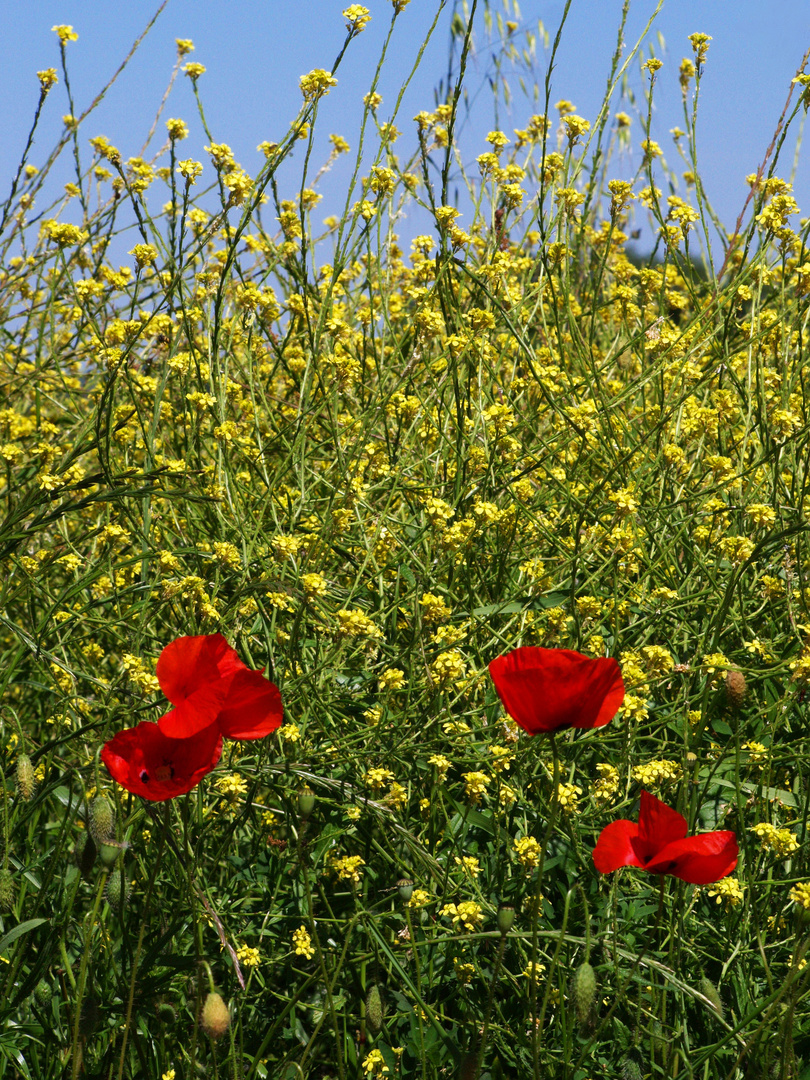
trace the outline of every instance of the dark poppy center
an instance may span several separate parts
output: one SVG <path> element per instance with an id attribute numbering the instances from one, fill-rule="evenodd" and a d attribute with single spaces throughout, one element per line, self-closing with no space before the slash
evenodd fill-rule
<path id="1" fill-rule="evenodd" d="M 142 783 L 147 784 L 149 783 L 149 775 L 146 769 L 141 769 L 139 775 L 139 777 Z"/>

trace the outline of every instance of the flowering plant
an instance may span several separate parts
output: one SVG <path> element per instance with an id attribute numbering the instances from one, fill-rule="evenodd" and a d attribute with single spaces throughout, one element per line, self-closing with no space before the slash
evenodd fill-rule
<path id="1" fill-rule="evenodd" d="M 263 670 L 248 669 L 222 635 L 182 636 L 163 648 L 155 670 L 163 693 L 175 707 L 159 719 L 158 723 L 163 734 L 172 738 L 188 738 L 212 724 L 227 738 L 244 740 L 263 738 L 282 724 L 283 710 L 280 693 L 276 686 L 263 677 Z"/>
<path id="2" fill-rule="evenodd" d="M 687 821 L 682 815 L 646 791 L 642 791 L 638 823 L 623 819 L 612 822 L 603 829 L 593 851 L 593 860 L 598 872 L 609 873 L 623 866 L 637 867 L 650 873 L 673 876 L 689 883 L 701 885 L 715 882 L 731 874 L 737 865 L 738 847 L 735 834 L 730 831 L 716 831 L 689 837 Z"/>
<path id="3" fill-rule="evenodd" d="M 178 739 L 167 737 L 156 723 L 145 721 L 135 727 L 122 730 L 106 743 L 101 752 L 101 758 L 113 778 L 127 790 L 151 801 L 163 801 L 188 792 L 219 762 L 222 749 L 222 736 L 214 724 L 190 738 Z"/>
<path id="4" fill-rule="evenodd" d="M 507 712 L 525 730 L 531 735 L 566 728 L 596 728 L 606 725 L 614 717 L 624 698 L 625 690 L 619 666 L 614 658 L 591 658 L 571 650 L 524 646 L 498 657 L 488 665 L 497 692 Z"/>

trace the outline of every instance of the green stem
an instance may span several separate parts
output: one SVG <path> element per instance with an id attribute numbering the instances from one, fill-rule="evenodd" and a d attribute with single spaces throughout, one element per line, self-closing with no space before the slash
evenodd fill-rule
<path id="1" fill-rule="evenodd" d="M 106 870 L 102 872 L 91 915 L 85 921 L 85 938 L 76 998 L 72 1040 L 72 1080 L 77 1080 L 82 1062 L 82 1056 L 79 1049 L 80 1026 L 81 1012 L 87 973 L 92 935 L 107 882 L 108 874 Z"/>

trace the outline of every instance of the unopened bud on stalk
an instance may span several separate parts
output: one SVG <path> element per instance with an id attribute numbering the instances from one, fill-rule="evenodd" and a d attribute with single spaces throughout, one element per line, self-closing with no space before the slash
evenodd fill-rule
<path id="1" fill-rule="evenodd" d="M 16 897 L 16 890 L 13 878 L 11 873 L 7 868 L 0 871 L 0 912 L 5 913 L 10 913 L 13 909 Z"/>
<path id="2" fill-rule="evenodd" d="M 305 787 L 300 792 L 298 798 L 298 807 L 300 818 L 304 821 L 308 820 L 314 810 L 316 798 L 314 793 L 311 788 Z"/>
<path id="3" fill-rule="evenodd" d="M 577 969 L 573 978 L 573 995 L 577 1016 L 581 1023 L 587 1022 L 590 1018 L 596 994 L 596 978 L 594 969 L 589 962 L 585 961 Z"/>
<path id="4" fill-rule="evenodd" d="M 724 1008 L 722 1000 L 716 987 L 705 975 L 701 977 L 699 984 L 699 990 L 704 997 L 708 999 L 717 1015 L 722 1019 L 724 1016 Z"/>
<path id="5" fill-rule="evenodd" d="M 383 1022 L 384 1010 L 382 998 L 379 986 L 374 984 L 369 987 L 366 999 L 366 1019 L 369 1030 L 375 1035 L 381 1030 Z"/>
<path id="6" fill-rule="evenodd" d="M 640 1066 L 634 1057 L 626 1056 L 622 1066 L 622 1080 L 642 1080 L 643 1074 Z"/>
<path id="7" fill-rule="evenodd" d="M 97 848 L 92 836 L 87 833 L 83 833 L 78 839 L 74 849 L 74 861 L 82 876 L 86 880 L 90 877 L 97 855 Z"/>
<path id="8" fill-rule="evenodd" d="M 89 815 L 89 828 L 90 834 L 97 845 L 105 843 L 113 838 L 115 819 L 113 806 L 105 795 L 96 795 L 91 804 Z"/>
<path id="9" fill-rule="evenodd" d="M 215 1041 L 227 1032 L 230 1022 L 230 1015 L 227 1005 L 219 993 L 211 991 L 207 996 L 201 1013 L 200 1022 L 203 1031 Z"/>
<path id="10" fill-rule="evenodd" d="M 515 919 L 515 909 L 510 905 L 503 905 L 498 909 L 497 918 L 498 930 L 504 935 L 511 929 Z"/>
<path id="11" fill-rule="evenodd" d="M 33 797 L 36 787 L 36 781 L 33 766 L 30 758 L 27 754 L 23 753 L 18 756 L 16 764 L 16 773 L 17 787 L 20 795 L 25 801 L 29 801 Z"/>
<path id="12" fill-rule="evenodd" d="M 742 706 L 746 696 L 746 681 L 743 672 L 733 668 L 726 673 L 725 682 L 726 697 L 729 704 L 733 709 L 737 710 Z"/>
<path id="13" fill-rule="evenodd" d="M 397 883 L 397 888 L 400 898 L 405 902 L 409 902 L 413 894 L 414 884 L 413 880 L 406 878 L 400 878 Z"/>

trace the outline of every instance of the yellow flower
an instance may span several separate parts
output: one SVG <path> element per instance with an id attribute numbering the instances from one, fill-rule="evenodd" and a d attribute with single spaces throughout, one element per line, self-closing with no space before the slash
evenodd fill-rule
<path id="1" fill-rule="evenodd" d="M 385 1062 L 382 1052 L 378 1049 L 373 1049 L 364 1060 L 362 1064 L 366 1077 L 377 1076 L 381 1076 L 389 1073 L 389 1069 Z"/>
<path id="2" fill-rule="evenodd" d="M 40 82 L 41 89 L 46 92 L 56 83 L 58 82 L 58 76 L 55 68 L 49 68 L 37 72 L 37 76 Z"/>
<path id="3" fill-rule="evenodd" d="M 460 924 L 469 932 L 474 932 L 483 921 L 483 912 L 479 905 L 472 901 L 463 901 L 457 905 L 453 904 L 445 905 L 441 910 L 440 915 L 452 918 L 454 928 Z"/>
<path id="4" fill-rule="evenodd" d="M 810 910 L 810 882 L 802 882 L 794 886 L 789 893 L 789 898 L 806 910 Z"/>
<path id="5" fill-rule="evenodd" d="M 321 97 L 328 93 L 330 89 L 337 85 L 337 79 L 323 69 L 315 69 L 300 78 L 299 85 L 305 100 L 313 100 Z"/>
<path id="6" fill-rule="evenodd" d="M 314 956 L 314 949 L 312 946 L 311 938 L 304 925 L 301 925 L 298 929 L 294 931 L 292 937 L 295 954 L 304 956 L 308 960 Z"/>
<path id="7" fill-rule="evenodd" d="M 78 41 L 78 34 L 73 31 L 72 25 L 55 25 L 50 29 L 58 35 L 60 42 L 62 46 L 70 42 Z"/>
<path id="8" fill-rule="evenodd" d="M 405 671 L 395 668 L 384 671 L 380 677 L 379 684 L 381 691 L 396 691 L 401 689 L 405 684 Z"/>
<path id="9" fill-rule="evenodd" d="M 371 20 L 371 16 L 367 8 L 359 4 L 352 4 L 343 10 L 342 14 L 347 20 L 347 29 L 353 34 L 360 33 Z"/>
<path id="10" fill-rule="evenodd" d="M 487 787 L 491 782 L 491 778 L 484 773 L 479 771 L 473 771 L 462 774 L 465 784 L 465 793 L 467 797 L 473 805 L 479 803 L 482 795 L 486 795 L 487 791 Z"/>
<path id="11" fill-rule="evenodd" d="M 514 840 L 514 848 L 520 862 L 523 867 L 530 871 L 536 869 L 539 865 L 542 848 L 536 838 L 531 836 L 527 836 L 520 838 Z"/>
<path id="12" fill-rule="evenodd" d="M 239 962 L 246 967 L 253 968 L 258 967 L 261 961 L 259 950 L 242 944 L 236 951 L 236 955 Z"/>
<path id="13" fill-rule="evenodd" d="M 428 763 L 437 767 L 437 782 L 440 783 L 444 782 L 448 771 L 451 766 L 451 762 L 444 755 L 436 754 L 428 758 Z"/>
<path id="14" fill-rule="evenodd" d="M 743 892 L 743 888 L 735 877 L 728 877 L 711 885 L 707 890 L 708 895 L 716 900 L 717 904 L 725 904 L 726 908 L 734 907 L 740 904 L 744 897 Z"/>

